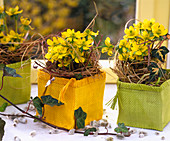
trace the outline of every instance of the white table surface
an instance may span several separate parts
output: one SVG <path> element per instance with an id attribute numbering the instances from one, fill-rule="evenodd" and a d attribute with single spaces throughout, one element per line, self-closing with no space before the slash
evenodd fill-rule
<path id="1" fill-rule="evenodd" d="M 94 135 L 89 135 L 88 137 L 84 136 L 81 134 L 68 135 L 68 133 L 64 131 L 60 131 L 60 133 L 58 134 L 49 134 L 49 132 L 50 128 L 44 128 L 42 124 L 33 122 L 33 120 L 28 118 L 27 120 L 28 120 L 27 124 L 17 124 L 17 128 L 13 126 L 13 121 L 4 117 L 0 116 L 6 121 L 5 129 L 5 133 L 3 139 L 3 141 L 14 141 L 14 137 L 17 136 L 22 140 L 20 141 L 104 141 L 109 137 L 113 137 L 114 141 L 119 140 L 116 136 L 112 136 L 108 135 L 104 136 L 102 135 L 95 137 L 92 136 Z M 160 141 L 162 136 L 164 136 L 165 140 L 169 141 L 170 139 L 170 123 L 165 127 L 163 132 L 159 132 L 159 135 L 155 135 L 156 130 L 150 130 L 130 127 L 130 129 L 136 129 L 138 133 L 134 134 L 133 134 L 129 137 L 125 137 L 124 140 L 137 141 L 137 140 L 142 141 Z M 116 89 L 117 89 L 116 85 L 112 84 L 106 84 L 104 98 L 104 102 L 103 106 L 107 113 L 103 115 L 103 118 L 106 118 L 106 115 L 108 116 L 108 120 L 111 124 L 113 129 L 109 129 L 109 132 L 114 132 L 114 128 L 117 127 L 116 123 L 118 114 L 118 110 L 111 110 L 109 106 L 108 108 L 105 104 L 116 94 Z M 9 114 L 12 113 L 19 113 L 19 111 L 14 108 L 15 107 L 10 106 L 6 109 L 5 113 Z M 31 94 L 34 97 L 38 95 L 38 92 L 37 85 L 32 85 Z M 140 131 L 144 131 L 148 133 L 148 135 L 142 138 L 139 138 L 139 133 Z M 36 135 L 32 138 L 29 134 L 33 131 L 36 131 Z M 106 132 L 106 131 L 103 127 L 99 127 L 101 132 Z M 22 104 L 18 106 L 22 108 L 26 107 L 26 104 Z"/>

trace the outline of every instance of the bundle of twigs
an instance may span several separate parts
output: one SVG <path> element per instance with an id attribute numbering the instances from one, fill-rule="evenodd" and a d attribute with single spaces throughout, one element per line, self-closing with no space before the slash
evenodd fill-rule
<path id="1" fill-rule="evenodd" d="M 117 58 L 116 60 L 115 58 L 115 66 L 114 68 L 110 68 L 112 69 L 114 73 L 116 73 L 119 78 L 119 81 L 130 83 L 143 84 L 153 85 L 156 83 L 149 83 L 150 71 L 148 69 L 148 60 L 138 61 L 128 62 L 130 61 L 121 61 Z M 167 72 L 164 77 L 160 80 L 159 84 L 161 84 L 166 81 L 164 80 L 170 79 L 170 72 Z M 153 62 L 158 64 L 159 66 L 159 62 L 151 61 L 150 62 L 150 63 Z M 117 57 L 116 55 L 115 57 Z"/>

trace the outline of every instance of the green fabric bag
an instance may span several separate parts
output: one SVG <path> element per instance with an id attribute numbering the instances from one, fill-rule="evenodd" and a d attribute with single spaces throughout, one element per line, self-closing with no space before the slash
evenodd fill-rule
<path id="1" fill-rule="evenodd" d="M 6 76 L 4 78 L 4 82 L 2 90 L 0 92 L 1 96 L 2 95 L 9 100 L 15 104 L 20 104 L 25 103 L 30 99 L 31 85 L 31 80 L 30 82 L 31 76 L 31 59 L 24 61 L 11 64 L 10 64 L 6 66 L 12 68 L 16 69 L 16 73 L 17 73 L 23 77 L 23 78 L 18 77 L 14 77 Z M 6 101 L 1 98 L 0 99 L 0 106 Z M 2 77 L 3 72 L 1 69 L 0 72 L 0 80 Z M 1 80 L 0 83 L 0 87 L 2 83 L 2 81 Z"/>
<path id="2" fill-rule="evenodd" d="M 126 83 L 118 81 L 117 86 L 117 93 L 119 109 L 119 113 L 117 123 L 123 123 L 127 126 L 137 127 L 142 128 L 153 129 L 162 131 L 165 126 L 167 125 L 170 120 L 170 80 L 166 80 L 160 87 L 155 87 L 142 84 Z"/>

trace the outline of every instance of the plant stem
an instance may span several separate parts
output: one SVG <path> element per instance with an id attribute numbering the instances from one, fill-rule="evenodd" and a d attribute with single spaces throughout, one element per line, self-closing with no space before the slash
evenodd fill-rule
<path id="1" fill-rule="evenodd" d="M 8 28 L 7 24 L 6 17 L 4 17 L 4 21 L 5 25 L 6 35 L 8 32 Z"/>
<path id="2" fill-rule="evenodd" d="M 0 90 L 2 90 L 3 86 L 3 84 L 4 74 L 2 77 L 2 82 Z"/>
<path id="3" fill-rule="evenodd" d="M 115 133 L 109 133 L 105 132 L 107 133 L 98 133 L 98 135 L 118 135 Z M 75 131 L 75 133 L 84 134 L 84 132 L 79 131 Z M 89 133 L 89 135 L 93 135 L 95 133 L 90 132 L 92 133 Z"/>
<path id="4" fill-rule="evenodd" d="M 17 19 L 15 17 L 15 31 L 17 34 Z"/>
<path id="5" fill-rule="evenodd" d="M 14 104 L 6 98 L 0 94 L 1 99 L 2 98 L 13 106 L 17 109 L 23 113 L 27 115 L 31 118 L 35 119 L 42 122 L 43 123 L 50 126 L 54 128 L 56 128 L 56 126 L 46 122 L 34 116 L 27 112 L 26 112 Z"/>
<path id="6" fill-rule="evenodd" d="M 150 49 L 151 51 L 150 46 L 149 44 L 148 46 L 148 67 L 150 64 L 150 59 L 151 61 L 150 54 Z"/>

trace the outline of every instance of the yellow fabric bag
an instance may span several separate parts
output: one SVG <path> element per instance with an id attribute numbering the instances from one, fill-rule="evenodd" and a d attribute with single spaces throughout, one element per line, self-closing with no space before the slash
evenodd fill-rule
<path id="1" fill-rule="evenodd" d="M 52 107 L 48 105 L 45 105 L 45 114 L 44 112 L 45 121 L 52 124 L 57 126 L 60 127 L 68 129 L 72 129 L 75 127 L 74 112 L 76 110 L 80 107 L 81 107 L 83 111 L 87 113 L 87 117 L 85 121 L 85 125 L 89 125 L 90 121 L 96 120 L 100 120 L 102 118 L 103 112 L 103 99 L 105 84 L 106 73 L 102 72 L 101 74 L 98 74 L 92 77 L 83 78 L 83 79 L 79 80 L 73 79 L 75 78 L 70 79 L 55 77 L 55 80 L 49 85 L 45 94 L 46 95 L 50 95 L 55 98 L 61 100 L 64 104 L 65 105 L 58 106 L 54 106 Z M 50 75 L 42 70 L 38 70 L 38 96 L 40 97 L 42 96 L 45 89 L 45 86 L 48 80 L 50 80 Z"/>

